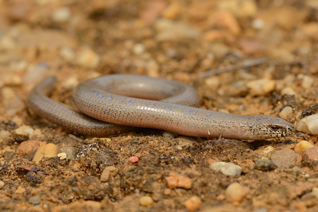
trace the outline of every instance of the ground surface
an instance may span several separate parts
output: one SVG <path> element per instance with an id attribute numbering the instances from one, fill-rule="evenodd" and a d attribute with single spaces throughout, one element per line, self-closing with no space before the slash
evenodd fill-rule
<path id="1" fill-rule="evenodd" d="M 0 0 L 0 211 L 187 211 L 192 208 L 198 211 L 318 211 L 318 201 L 313 193 L 318 184 L 317 168 L 301 163 L 301 158 L 284 161 L 285 156 L 283 150 L 292 155 L 295 145 L 302 139 L 316 145 L 317 136 L 296 132 L 289 136 L 275 140 L 254 142 L 225 139 L 194 138 L 179 136 L 172 137 L 159 130 L 141 130 L 109 138 L 88 138 L 66 132 L 58 126 L 34 115 L 26 103 L 27 94 L 34 85 L 49 75 L 56 75 L 60 82 L 50 98 L 71 105 L 71 91 L 79 81 L 105 74 L 124 73 L 139 74 L 178 80 L 193 86 L 202 98 L 201 108 L 246 115 L 261 115 L 278 116 L 279 112 L 287 106 L 293 108 L 285 119 L 294 124 L 303 116 L 316 113 L 318 61 L 317 56 L 318 25 L 317 0 L 277 1 L 222 0 L 218 1 L 112 0 L 73 1 L 51 0 Z M 210 164 L 220 161 L 237 164 L 242 168 L 241 176 L 228 176 L 210 169 Z M 267 149 L 283 155 L 275 161 L 281 165 L 268 171 L 255 169 L 255 162 L 262 157 L 270 158 Z M 57 147 L 54 157 L 47 157 L 36 163 L 32 161 L 40 142 L 53 143 L 53 149 Z M 233 182 L 238 182 L 246 191 L 240 200 L 234 202 L 225 191 Z M 180 185 L 176 188 L 167 182 L 172 179 L 189 182 L 190 186 Z M 145 207 L 139 199 L 149 195 L 154 202 Z M 109 166 L 113 171 L 106 173 L 106 179 L 101 180 L 102 171 Z M 133 163 L 128 160 L 133 156 L 139 157 L 139 162 Z M 56 154 L 68 150 L 67 158 Z M 249 59 L 258 65 L 249 67 Z M 234 190 L 234 196 L 240 196 L 240 191 Z M 186 201 L 195 195 L 194 202 Z M 204 75 L 199 74 L 210 70 L 215 70 Z M 229 67 L 226 73 L 224 67 Z M 217 73 L 219 67 L 222 73 Z"/>

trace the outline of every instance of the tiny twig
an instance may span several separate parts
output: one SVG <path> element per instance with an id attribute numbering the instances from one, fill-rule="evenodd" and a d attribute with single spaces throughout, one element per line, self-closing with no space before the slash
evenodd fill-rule
<path id="1" fill-rule="evenodd" d="M 49 174 L 40 169 L 32 167 L 30 167 L 26 165 L 18 165 L 17 168 L 22 169 L 29 171 L 31 171 L 37 174 L 38 173 L 44 173 L 42 174 L 47 175 Z"/>
<path id="2" fill-rule="evenodd" d="M 200 73 L 195 75 L 197 79 L 198 78 L 203 78 L 218 74 L 232 71 L 243 68 L 246 68 L 258 65 L 264 64 L 267 60 L 264 58 L 259 58 L 255 59 L 251 59 L 243 61 L 243 63 L 238 65 L 228 66 L 230 67 L 218 68 L 214 69 L 206 71 L 207 72 Z"/>

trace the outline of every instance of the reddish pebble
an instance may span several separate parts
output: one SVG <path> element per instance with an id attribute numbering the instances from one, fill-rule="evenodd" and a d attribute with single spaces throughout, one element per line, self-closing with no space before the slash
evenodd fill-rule
<path id="1" fill-rule="evenodd" d="M 43 142 L 35 140 L 27 140 L 29 141 L 25 141 L 21 143 L 18 147 L 16 151 L 17 153 L 23 156 L 28 154 L 33 151 L 39 148 L 39 146 L 45 145 L 46 143 L 47 142 Z"/>
<path id="2" fill-rule="evenodd" d="M 312 147 L 307 149 L 302 152 L 302 160 L 303 164 L 308 165 L 314 169 L 314 170 L 318 170 L 318 147 Z"/>
<path id="3" fill-rule="evenodd" d="M 133 156 L 129 158 L 129 160 L 131 163 L 135 163 L 139 161 L 139 158 L 135 156 Z"/>
<path id="4" fill-rule="evenodd" d="M 283 168 L 288 168 L 297 164 L 300 164 L 301 162 L 301 156 L 290 149 L 282 149 L 284 150 L 274 151 L 272 154 L 270 158 L 273 163 L 278 167 Z"/>

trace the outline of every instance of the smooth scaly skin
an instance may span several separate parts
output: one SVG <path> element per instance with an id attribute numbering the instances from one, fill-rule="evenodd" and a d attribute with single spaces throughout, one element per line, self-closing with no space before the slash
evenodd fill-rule
<path id="1" fill-rule="evenodd" d="M 80 83 L 73 92 L 73 100 L 76 107 L 83 113 L 87 114 L 87 116 L 69 109 L 51 100 L 45 96 L 53 87 L 54 78 L 49 78 L 45 80 L 33 89 L 28 98 L 29 104 L 34 111 L 41 116 L 61 126 L 70 131 L 85 135 L 104 136 L 132 130 L 120 125 L 161 129 L 175 132 L 182 135 L 206 137 L 208 138 L 219 137 L 249 140 L 258 140 L 286 136 L 290 134 L 293 130 L 293 125 L 279 118 L 264 116 L 246 116 L 222 113 L 183 105 L 197 106 L 200 100 L 194 89 L 182 83 L 174 81 L 143 76 L 129 75 L 112 75 L 91 79 Z M 122 125 L 110 124 L 95 120 L 97 119 Z M 138 99 L 140 98 L 149 98 L 154 100 Z M 163 99 L 160 101 L 155 101 L 157 99 Z M 127 97 L 120 95 L 133 96 Z"/>

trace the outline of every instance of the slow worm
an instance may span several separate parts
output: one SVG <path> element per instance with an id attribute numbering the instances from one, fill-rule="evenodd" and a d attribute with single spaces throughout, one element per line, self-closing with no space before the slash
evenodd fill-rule
<path id="1" fill-rule="evenodd" d="M 219 137 L 249 140 L 259 140 L 287 136 L 291 134 L 293 130 L 293 125 L 280 118 L 265 116 L 249 116 L 229 114 L 196 108 L 200 103 L 200 98 L 193 88 L 180 82 L 169 80 L 144 76 L 130 75 L 109 75 L 87 80 L 80 83 L 73 92 L 73 102 L 80 112 L 72 110 L 48 98 L 47 95 L 54 89 L 56 80 L 53 76 L 46 79 L 33 88 L 28 97 L 28 103 L 35 113 L 44 118 L 64 128 L 69 131 L 84 135 L 99 136 L 106 136 L 129 131 L 136 127 L 153 128 L 165 130 L 188 136 L 197 136 L 211 138 Z"/>

